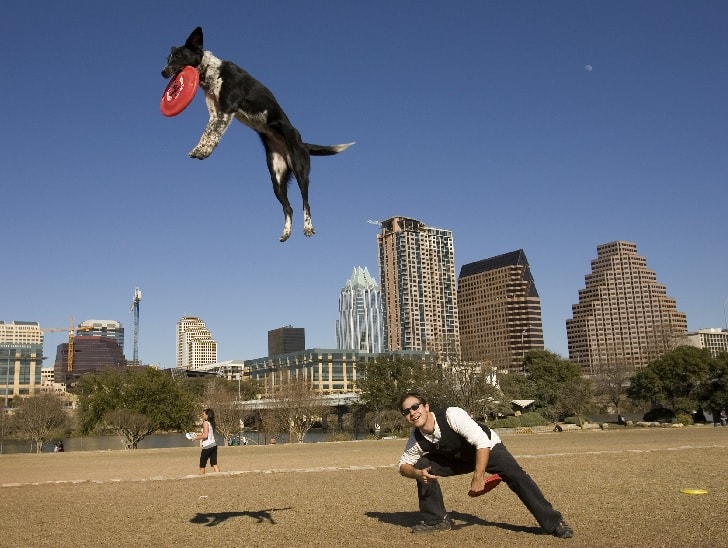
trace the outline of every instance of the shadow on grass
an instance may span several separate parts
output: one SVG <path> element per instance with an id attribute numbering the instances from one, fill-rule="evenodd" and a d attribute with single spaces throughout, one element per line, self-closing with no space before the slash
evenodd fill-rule
<path id="1" fill-rule="evenodd" d="M 458 512 L 449 512 L 448 515 L 454 522 L 453 530 L 457 530 L 476 525 L 491 527 L 495 527 L 510 531 L 527 533 L 539 535 L 546 533 L 540 527 L 534 526 L 523 526 L 500 522 L 491 522 L 470 514 Z M 410 527 L 420 522 L 418 512 L 377 512 L 372 511 L 364 513 L 368 517 L 376 519 L 383 523 L 391 524 L 406 527 Z"/>
<path id="2" fill-rule="evenodd" d="M 210 527 L 216 526 L 225 521 L 231 518 L 242 517 L 249 517 L 255 519 L 257 524 L 265 522 L 275 524 L 272 514 L 275 511 L 290 510 L 291 506 L 287 508 L 281 508 L 256 511 L 215 512 L 207 513 L 197 513 L 189 522 Z"/>

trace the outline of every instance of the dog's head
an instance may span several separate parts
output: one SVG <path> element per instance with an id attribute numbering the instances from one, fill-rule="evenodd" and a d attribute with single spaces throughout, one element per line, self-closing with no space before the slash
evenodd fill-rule
<path id="1" fill-rule="evenodd" d="M 167 64 L 163 69 L 161 73 L 164 78 L 169 78 L 176 74 L 186 66 L 196 67 L 201 63 L 203 55 L 203 33 L 201 27 L 197 27 L 190 35 L 183 46 L 171 48 L 171 52 L 167 60 Z"/>

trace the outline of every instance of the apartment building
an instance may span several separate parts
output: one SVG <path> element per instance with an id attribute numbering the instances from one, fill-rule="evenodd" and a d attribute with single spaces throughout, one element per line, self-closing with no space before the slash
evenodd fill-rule
<path id="1" fill-rule="evenodd" d="M 715 357 L 724 352 L 728 352 L 728 330 L 717 328 L 708 328 L 691 332 L 686 335 L 687 344 L 704 349 L 708 349 L 713 357 Z"/>
<path id="2" fill-rule="evenodd" d="M 656 273 L 648 268 L 646 259 L 638 254 L 635 242 L 617 241 L 597 246 L 597 258 L 591 261 L 591 272 L 585 276 L 585 287 L 579 291 L 579 303 L 572 305 L 572 318 L 566 321 L 569 358 L 580 366 L 585 374 L 595 374 L 602 370 L 617 367 L 640 368 L 680 344 L 684 344 L 687 331 L 687 322 L 685 314 L 678 311 L 675 299 L 668 296 L 665 285 L 658 283 Z"/>
<path id="3" fill-rule="evenodd" d="M 296 328 L 289 325 L 283 327 L 268 331 L 268 355 L 271 356 L 281 355 L 301 351 L 305 349 L 305 328 Z"/>
<path id="4" fill-rule="evenodd" d="M 451 230 L 429 227 L 419 220 L 403 217 L 394 217 L 381 223 L 381 232 L 377 235 L 379 271 L 384 313 L 384 351 L 404 350 L 434 353 L 442 361 L 460 360 L 460 343 L 453 239 Z"/>
<path id="5" fill-rule="evenodd" d="M 176 338 L 176 367 L 178 368 L 194 370 L 217 362 L 217 343 L 212 337 L 204 322 L 198 317 L 186 316 L 178 320 Z"/>
<path id="6" fill-rule="evenodd" d="M 0 320 L 0 396 L 4 397 L 5 406 L 11 405 L 13 396 L 24 396 L 33 395 L 41 388 L 41 376 L 43 356 L 43 333 L 38 322 L 20 321 L 5 322 Z"/>
<path id="7" fill-rule="evenodd" d="M 542 350 L 544 346 L 540 299 L 530 267 L 524 251 L 521 249 L 497 256 L 463 265 L 460 271 L 457 294 L 462 359 L 466 362 L 473 362 L 491 366 L 504 371 L 521 371 L 526 352 L 537 349 Z"/>

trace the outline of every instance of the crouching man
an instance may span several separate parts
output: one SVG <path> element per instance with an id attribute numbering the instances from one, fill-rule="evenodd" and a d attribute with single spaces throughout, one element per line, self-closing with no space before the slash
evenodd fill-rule
<path id="1" fill-rule="evenodd" d="M 451 407 L 440 410 L 431 410 L 425 397 L 417 392 L 409 392 L 400 397 L 400 410 L 406 420 L 413 428 L 399 463 L 400 475 L 416 480 L 420 511 L 424 520 L 412 528 L 412 533 L 424 533 L 452 529 L 452 522 L 448 517 L 438 479 L 442 477 L 473 473 L 469 490 L 475 493 L 482 492 L 485 487 L 486 474 L 497 474 L 519 498 L 546 532 L 560 538 L 573 538 L 573 529 L 564 522 L 561 514 L 553 508 L 534 481 L 520 466 L 506 448 L 497 433 L 473 420 L 463 408 Z"/>

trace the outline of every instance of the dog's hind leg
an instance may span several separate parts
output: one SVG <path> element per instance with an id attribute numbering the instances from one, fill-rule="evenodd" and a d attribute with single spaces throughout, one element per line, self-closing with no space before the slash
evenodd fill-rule
<path id="1" fill-rule="evenodd" d="M 315 234 L 315 230 L 313 226 L 308 196 L 310 165 L 310 159 L 308 154 L 303 154 L 293 160 L 293 169 L 300 191 L 303 203 L 304 227 L 304 235 L 309 237 Z"/>
<path id="2" fill-rule="evenodd" d="M 278 124 L 277 127 L 286 142 L 289 153 L 288 158 L 289 164 L 296 178 L 299 188 L 303 203 L 304 229 L 304 236 L 309 237 L 315 234 L 315 230 L 313 226 L 308 196 L 310 168 L 310 157 L 307 146 L 302 142 L 300 134 L 291 124 Z"/>
<path id="3" fill-rule="evenodd" d="M 288 183 L 291 176 L 291 172 L 286 159 L 275 146 L 276 144 L 274 139 L 265 139 L 264 137 L 263 142 L 266 152 L 267 164 L 273 186 L 274 193 L 283 208 L 284 216 L 284 226 L 283 231 L 280 237 L 280 241 L 284 242 L 290 237 L 291 231 L 293 210 L 288 199 L 287 192 Z"/>

